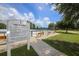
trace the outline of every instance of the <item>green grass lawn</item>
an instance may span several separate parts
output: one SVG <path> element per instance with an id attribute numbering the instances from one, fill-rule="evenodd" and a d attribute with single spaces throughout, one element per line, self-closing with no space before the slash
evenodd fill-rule
<path id="1" fill-rule="evenodd" d="M 37 54 L 33 49 L 31 46 L 30 50 L 27 50 L 27 45 L 26 45 L 18 48 L 12 49 L 11 54 L 12 52 L 12 56 L 37 56 Z M 4 53 L 0 53 L 0 56 L 6 56 L 7 54 L 5 51 Z"/>
<path id="2" fill-rule="evenodd" d="M 73 56 L 79 56 L 79 34 L 73 33 L 67 33 L 67 34 L 63 31 L 57 31 L 59 34 L 60 32 L 60 34 L 53 37 L 50 37 L 44 40 L 44 41 L 53 47 L 61 51 L 62 52 L 63 52 L 68 55 Z"/>

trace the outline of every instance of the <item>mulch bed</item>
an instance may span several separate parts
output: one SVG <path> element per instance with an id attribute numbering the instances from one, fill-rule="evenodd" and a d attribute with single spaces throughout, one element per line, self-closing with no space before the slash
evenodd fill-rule
<path id="1" fill-rule="evenodd" d="M 0 36 L 0 40 L 5 40 L 6 38 L 6 36 Z"/>

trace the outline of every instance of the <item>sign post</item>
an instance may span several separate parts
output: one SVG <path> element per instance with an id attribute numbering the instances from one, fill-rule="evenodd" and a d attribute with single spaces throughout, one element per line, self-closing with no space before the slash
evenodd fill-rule
<path id="1" fill-rule="evenodd" d="M 7 31 L 6 36 L 7 34 L 7 56 L 11 56 L 11 48 L 10 37 L 10 31 Z"/>
<path id="2" fill-rule="evenodd" d="M 8 29 L 7 34 L 7 56 L 11 56 L 11 43 L 12 43 L 25 40 L 27 39 L 27 49 L 30 50 L 30 39 L 31 35 L 30 28 L 30 23 L 26 22 L 28 21 L 22 20 L 8 20 L 7 23 L 7 31 Z"/>
<path id="3" fill-rule="evenodd" d="M 9 28 L 10 25 L 8 19 L 7 21 L 7 30 L 6 35 L 7 43 L 6 41 L 7 45 L 6 43 L 7 47 L 6 45 L 7 51 L 7 56 L 11 56 L 11 45 L 10 47 L 11 44 L 10 39 L 11 41 L 10 36 L 10 26 Z"/>
<path id="4" fill-rule="evenodd" d="M 28 36 L 27 45 L 27 49 L 30 50 L 30 42 L 31 32 L 30 27 L 30 23 L 28 23 Z"/>

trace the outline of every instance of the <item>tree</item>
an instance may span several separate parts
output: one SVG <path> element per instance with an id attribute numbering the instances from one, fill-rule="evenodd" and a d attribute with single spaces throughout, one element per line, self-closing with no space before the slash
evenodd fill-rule
<path id="1" fill-rule="evenodd" d="M 78 30 L 79 28 L 79 19 L 76 24 L 77 28 Z"/>
<path id="2" fill-rule="evenodd" d="M 56 23 L 56 27 L 59 29 L 64 29 L 63 22 L 64 21 L 59 21 Z"/>
<path id="3" fill-rule="evenodd" d="M 62 15 L 63 18 L 62 18 L 64 20 L 65 19 L 66 21 L 69 21 L 71 23 L 73 22 L 74 25 L 77 25 L 77 22 L 79 18 L 79 4 L 76 4 L 76 3 L 57 3 L 57 4 L 54 4 L 56 6 L 56 9 L 55 10 L 58 11 Z M 75 28 L 77 27 L 75 26 Z M 69 20 L 71 20 L 69 21 Z M 71 21 L 71 22 L 70 21 Z M 74 28 L 74 27 L 73 28 Z"/>
<path id="4" fill-rule="evenodd" d="M 49 29 L 54 29 L 55 24 L 54 23 L 50 23 L 48 26 Z"/>
<path id="5" fill-rule="evenodd" d="M 54 10 L 56 10 L 61 14 L 63 15 L 63 18 L 67 18 L 65 17 L 71 18 L 68 20 L 72 20 L 77 21 L 79 18 L 79 4 L 73 3 L 57 3 L 56 5 L 55 3 L 56 9 Z"/>
<path id="6" fill-rule="evenodd" d="M 0 29 L 6 29 L 6 25 L 2 23 L 0 23 Z"/>
<path id="7" fill-rule="evenodd" d="M 65 29 L 66 30 L 66 34 L 70 28 L 74 28 L 74 23 L 72 21 L 68 20 L 68 21 L 64 19 L 65 20 L 58 21 L 56 24 L 56 26 L 60 29 Z"/>
<path id="8" fill-rule="evenodd" d="M 35 24 L 30 21 L 26 21 L 29 23 L 30 23 L 30 29 L 35 29 L 36 25 L 35 27 Z"/>
<path id="9" fill-rule="evenodd" d="M 30 27 L 31 29 L 35 29 L 35 24 L 31 23 L 30 22 Z"/>
<path id="10" fill-rule="evenodd" d="M 65 26 L 66 29 L 71 28 L 73 29 L 75 28 L 75 29 L 78 28 L 78 19 L 79 19 L 79 4 L 76 4 L 76 3 L 56 3 L 56 4 L 54 4 L 56 6 L 56 9 L 54 9 L 59 12 L 59 14 L 61 14 L 62 15 L 62 20 L 66 21 L 63 23 L 64 25 L 63 26 Z M 68 26 L 68 25 L 71 25 L 71 26 Z M 67 28 L 67 27 L 69 27 Z M 60 23 L 60 22 L 59 22 Z M 65 25 L 66 25 L 66 26 Z"/>

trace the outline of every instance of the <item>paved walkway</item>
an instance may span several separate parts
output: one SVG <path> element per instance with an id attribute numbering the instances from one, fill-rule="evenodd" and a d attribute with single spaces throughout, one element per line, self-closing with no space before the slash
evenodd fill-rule
<path id="1" fill-rule="evenodd" d="M 69 31 L 67 32 L 79 34 L 79 31 Z"/>
<path id="2" fill-rule="evenodd" d="M 39 56 L 63 56 L 66 55 L 60 52 L 54 48 L 48 45 L 48 44 L 41 40 L 39 40 L 43 38 L 43 37 L 39 39 L 33 38 L 32 39 L 31 45 L 35 51 L 36 51 Z M 55 33 L 55 34 L 47 36 L 46 37 L 46 38 L 50 36 L 54 36 L 58 34 L 59 33 Z M 45 37 L 44 36 L 44 38 L 45 38 Z"/>

